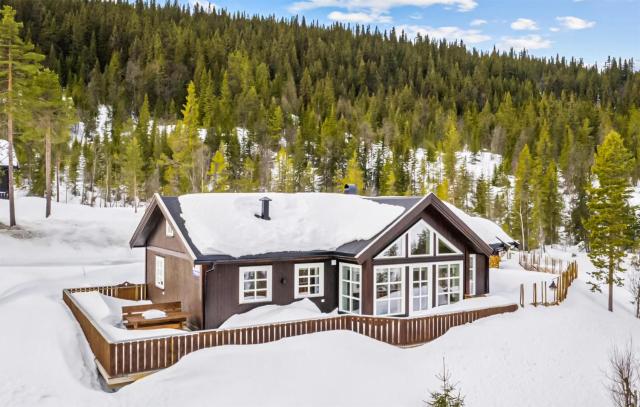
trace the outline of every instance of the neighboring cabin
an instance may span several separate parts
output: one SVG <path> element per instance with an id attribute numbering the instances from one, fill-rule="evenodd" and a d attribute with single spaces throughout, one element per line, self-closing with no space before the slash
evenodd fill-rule
<path id="1" fill-rule="evenodd" d="M 470 217 L 431 194 L 424 197 L 363 197 L 355 195 L 313 193 L 221 194 L 212 193 L 170 197 L 154 196 L 131 240 L 130 246 L 146 248 L 146 278 L 149 299 L 155 302 L 182 301 L 184 310 L 190 314 L 189 325 L 194 329 L 215 329 L 231 316 L 268 303 L 284 305 L 308 297 L 325 313 L 338 308 L 341 313 L 394 316 L 418 315 L 438 306 L 455 303 L 466 297 L 483 295 L 489 292 L 489 258 L 499 246 L 513 242 L 500 228 L 490 221 Z"/>
<path id="2" fill-rule="evenodd" d="M 9 179 L 8 168 L 9 164 L 8 151 L 8 141 L 0 139 L 0 199 L 4 199 L 8 198 L 8 191 Z M 13 163 L 15 169 L 18 165 L 15 155 L 15 151 L 14 150 L 13 159 Z"/>

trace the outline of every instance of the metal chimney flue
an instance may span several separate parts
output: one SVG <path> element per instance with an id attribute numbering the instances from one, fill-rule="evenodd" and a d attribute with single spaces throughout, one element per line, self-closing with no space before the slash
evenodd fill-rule
<path id="1" fill-rule="evenodd" d="M 271 199 L 267 197 L 264 197 L 259 200 L 261 203 L 261 214 L 256 214 L 255 216 L 262 219 L 266 220 L 270 220 L 270 204 Z"/>

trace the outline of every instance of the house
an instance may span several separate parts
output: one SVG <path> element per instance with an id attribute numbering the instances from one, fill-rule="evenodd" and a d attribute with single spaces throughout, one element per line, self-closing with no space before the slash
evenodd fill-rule
<path id="1" fill-rule="evenodd" d="M 0 199 L 7 199 L 8 197 L 9 178 L 8 169 L 9 165 L 8 150 L 8 141 L 0 139 Z M 13 156 L 13 164 L 14 168 L 18 168 L 17 160 L 15 156 L 15 150 Z"/>
<path id="2" fill-rule="evenodd" d="M 184 311 L 189 313 L 189 326 L 194 329 L 215 329 L 231 316 L 267 304 L 286 304 L 308 297 L 323 311 L 382 316 L 412 316 L 426 313 L 435 307 L 456 303 L 466 297 L 480 296 L 489 293 L 489 257 L 494 252 L 490 244 L 510 239 L 495 223 L 483 224 L 430 194 L 423 197 L 365 197 L 349 194 L 309 193 L 212 193 L 184 195 L 179 197 L 154 196 L 130 241 L 130 246 L 145 248 L 146 281 L 148 298 L 155 302 L 182 301 Z"/>

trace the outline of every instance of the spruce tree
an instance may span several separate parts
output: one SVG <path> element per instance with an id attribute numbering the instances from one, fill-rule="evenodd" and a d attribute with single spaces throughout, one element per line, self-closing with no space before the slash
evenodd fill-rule
<path id="1" fill-rule="evenodd" d="M 134 135 L 127 138 L 124 154 L 124 158 L 122 170 L 122 174 L 128 189 L 128 194 L 134 207 L 134 211 L 137 212 L 139 197 L 138 198 L 139 185 L 142 179 L 144 172 L 144 162 L 141 148 L 138 137 Z"/>
<path id="2" fill-rule="evenodd" d="M 225 156 L 226 148 L 225 144 L 221 143 L 219 148 L 215 153 L 211 161 L 208 175 L 211 177 L 211 190 L 214 192 L 224 192 L 229 189 L 228 178 L 228 164 Z"/>
<path id="3" fill-rule="evenodd" d="M 2 17 L 0 21 L 0 93 L 4 100 L 2 104 L 8 145 L 7 157 L 13 157 L 14 151 L 14 140 L 15 124 L 14 119 L 21 109 L 29 109 L 29 99 L 32 94 L 29 89 L 33 78 L 40 68 L 39 62 L 43 60 L 44 56 L 34 51 L 34 45 L 23 41 L 19 34 L 24 24 L 15 21 L 16 11 L 6 4 L 1 11 Z M 8 188 L 9 204 L 9 226 L 12 227 L 16 225 L 15 211 L 13 166 L 9 164 L 8 169 L 9 184 Z"/>
<path id="4" fill-rule="evenodd" d="M 608 284 L 608 310 L 613 312 L 613 284 L 620 286 L 624 283 L 620 276 L 625 270 L 623 261 L 627 250 L 631 248 L 634 243 L 631 233 L 631 226 L 634 222 L 633 213 L 629 205 L 630 187 L 630 172 L 633 167 L 633 161 L 630 154 L 624 145 L 622 138 L 617 132 L 611 131 L 606 136 L 604 140 L 597 150 L 591 172 L 595 180 L 594 185 L 588 188 L 588 200 L 589 218 L 585 224 L 589 239 L 589 257 L 597 270 L 591 273 L 592 279 L 589 283 L 593 291 L 601 292 L 601 283 Z"/>
<path id="5" fill-rule="evenodd" d="M 489 195 L 489 184 L 482 174 L 481 177 L 477 180 L 476 185 L 474 197 L 474 205 L 473 209 L 476 214 L 482 217 L 488 217 Z"/>

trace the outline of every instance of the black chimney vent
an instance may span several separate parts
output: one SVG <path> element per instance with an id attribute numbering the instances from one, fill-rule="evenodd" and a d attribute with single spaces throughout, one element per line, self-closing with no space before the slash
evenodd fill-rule
<path id="1" fill-rule="evenodd" d="M 256 217 L 266 220 L 270 220 L 269 211 L 269 202 L 273 200 L 267 197 L 264 197 L 259 200 L 262 204 L 261 209 L 261 215 L 255 214 Z"/>
<path id="2" fill-rule="evenodd" d="M 357 195 L 358 193 L 358 189 L 356 185 L 357 184 L 345 184 L 344 189 L 344 194 L 350 194 Z"/>

